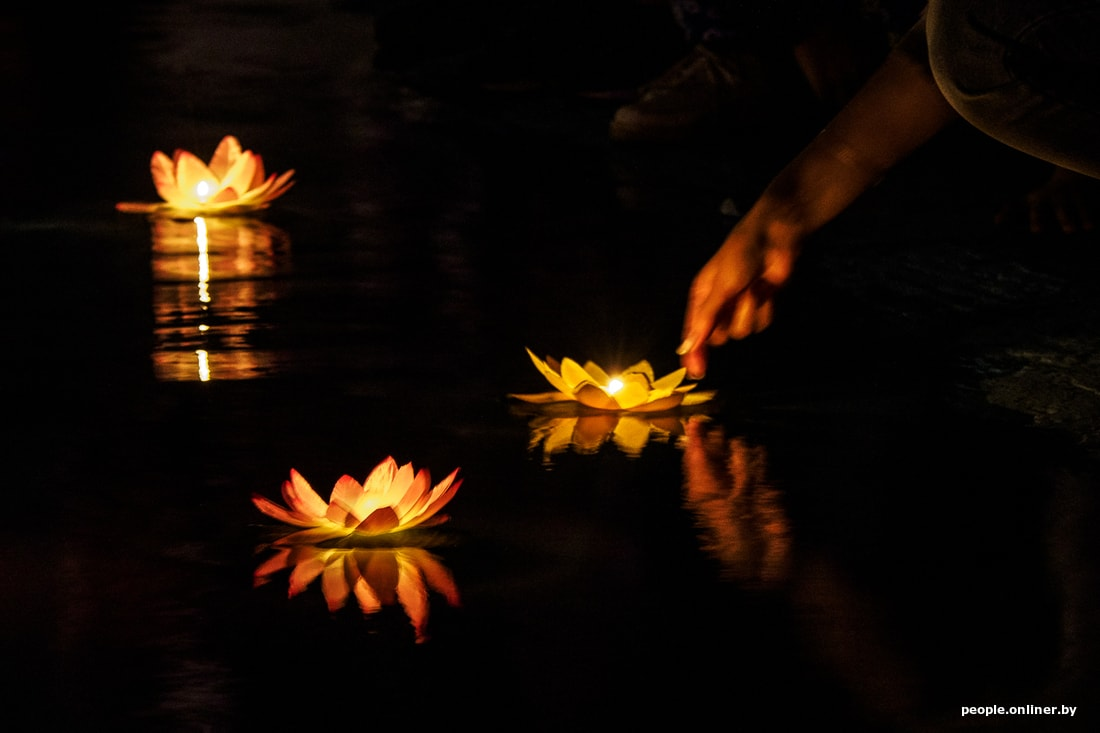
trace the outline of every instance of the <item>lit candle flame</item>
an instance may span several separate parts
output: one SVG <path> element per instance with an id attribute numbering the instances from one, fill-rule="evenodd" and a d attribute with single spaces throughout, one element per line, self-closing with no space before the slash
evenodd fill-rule
<path id="1" fill-rule="evenodd" d="M 207 181 L 200 181 L 195 188 L 195 194 L 199 203 L 206 203 L 211 194 L 211 184 Z"/>
<path id="2" fill-rule="evenodd" d="M 624 385 L 621 379 L 617 378 L 612 378 L 604 389 L 608 394 L 613 395 L 621 390 Z"/>

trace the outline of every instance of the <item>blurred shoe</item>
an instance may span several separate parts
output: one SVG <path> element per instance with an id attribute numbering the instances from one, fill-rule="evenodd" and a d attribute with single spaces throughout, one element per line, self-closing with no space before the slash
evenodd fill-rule
<path id="1" fill-rule="evenodd" d="M 777 91 L 790 92 L 791 84 L 777 82 L 775 71 L 752 57 L 725 55 L 698 44 L 688 55 L 659 77 L 641 89 L 637 100 L 616 110 L 610 124 L 610 139 L 621 142 L 682 142 L 726 119 L 735 118 L 743 123 L 760 120 L 777 98 Z"/>

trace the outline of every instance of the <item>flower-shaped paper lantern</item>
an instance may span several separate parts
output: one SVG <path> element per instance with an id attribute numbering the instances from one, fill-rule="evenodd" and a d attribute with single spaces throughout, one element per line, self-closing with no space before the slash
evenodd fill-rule
<path id="1" fill-rule="evenodd" d="M 438 513 L 453 497 L 463 481 L 457 477 L 458 468 L 433 487 L 428 469 L 415 470 L 410 462 L 399 467 L 392 457 L 388 457 L 372 470 L 362 485 L 352 477 L 344 475 L 335 483 L 329 502 L 325 502 L 296 470 L 292 469 L 288 480 L 283 482 L 282 491 L 287 507 L 280 506 L 257 494 L 252 497 L 254 504 L 265 514 L 293 525 L 309 529 L 282 538 L 281 544 L 321 541 L 353 534 L 368 535 L 381 535 L 421 526 L 434 526 L 449 519 Z"/>
<path id="2" fill-rule="evenodd" d="M 387 606 L 401 605 L 414 629 L 417 644 L 426 640 L 431 593 L 441 594 L 451 607 L 460 605 L 459 593 L 452 575 L 437 557 L 423 548 L 413 547 L 389 548 L 322 548 L 310 545 L 280 548 L 255 570 L 254 579 L 256 587 L 265 584 L 276 574 L 290 568 L 289 596 L 293 598 L 304 591 L 319 576 L 323 594 L 330 612 L 334 613 L 345 607 L 350 596 L 354 596 L 362 612 L 368 615 L 375 614 Z"/>
<path id="3" fill-rule="evenodd" d="M 556 392 L 532 394 L 512 394 L 513 398 L 535 404 L 551 404 L 573 401 L 594 409 L 637 412 L 655 412 L 703 403 L 713 397 L 713 392 L 690 393 L 696 384 L 682 384 L 687 370 L 681 368 L 659 379 L 655 378 L 651 365 L 646 361 L 637 362 L 614 377 L 590 360 L 582 366 L 571 358 L 564 358 L 560 362 L 550 357 L 543 361 L 527 348 L 527 353 L 537 368 L 556 390 Z"/>
<path id="4" fill-rule="evenodd" d="M 154 184 L 163 203 L 121 202 L 115 206 L 120 211 L 134 213 L 161 213 L 182 217 L 240 214 L 266 208 L 271 202 L 285 193 L 292 185 L 293 169 L 281 174 L 266 174 L 261 156 L 249 150 L 243 150 L 237 138 L 230 135 L 222 139 L 208 165 L 188 151 L 177 149 L 171 159 L 159 150 L 153 154 L 150 167 Z"/>

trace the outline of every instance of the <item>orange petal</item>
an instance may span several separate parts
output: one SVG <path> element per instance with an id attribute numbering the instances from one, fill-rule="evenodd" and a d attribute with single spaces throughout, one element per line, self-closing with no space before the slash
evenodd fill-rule
<path id="1" fill-rule="evenodd" d="M 151 173 L 155 188 L 163 200 L 171 202 L 179 199 L 179 191 L 176 179 L 174 162 L 164 152 L 156 151 L 152 157 L 150 164 Z"/>
<path id="2" fill-rule="evenodd" d="M 574 397 L 584 405 L 598 409 L 611 410 L 615 410 L 620 409 L 620 405 L 614 399 L 601 389 L 593 384 L 589 383 L 582 386 L 574 393 Z"/>
<path id="3" fill-rule="evenodd" d="M 425 469 L 421 469 L 409 485 L 404 494 L 391 503 L 398 517 L 403 518 L 428 501 L 431 484 L 430 472 Z"/>
<path id="4" fill-rule="evenodd" d="M 240 194 L 247 192 L 255 186 L 254 180 L 256 171 L 256 159 L 250 152 L 244 151 L 227 171 L 218 175 L 223 187 L 232 188 Z M 264 181 L 261 176 L 259 182 Z"/>
<path id="5" fill-rule="evenodd" d="M 294 169 L 290 169 L 276 178 L 272 184 L 270 189 L 264 200 L 271 201 L 281 196 L 295 184 L 291 179 L 295 172 Z"/>
<path id="6" fill-rule="evenodd" d="M 550 404 L 568 401 L 572 402 L 574 398 L 559 391 L 551 392 L 527 394 L 508 394 L 507 397 L 534 404 Z"/>
<path id="7" fill-rule="evenodd" d="M 398 527 L 399 523 L 397 515 L 391 507 L 386 506 L 378 508 L 365 518 L 355 529 L 368 534 L 380 534 L 388 532 Z"/>
<path id="8" fill-rule="evenodd" d="M 648 385 L 643 378 L 636 374 L 624 374 L 622 379 L 623 385 L 612 397 L 621 409 L 632 409 L 647 402 L 649 395 Z"/>
<path id="9" fill-rule="evenodd" d="M 182 150 L 176 152 L 175 163 L 175 174 L 176 184 L 178 188 L 177 198 L 171 202 L 179 204 L 200 204 L 196 192 L 199 184 L 206 181 L 211 187 L 211 194 L 218 189 L 218 178 L 204 163 L 191 153 Z"/>
<path id="10" fill-rule="evenodd" d="M 672 409 L 680 405 L 683 401 L 683 393 L 676 392 L 671 395 L 651 402 L 634 407 L 631 411 L 638 412 L 655 412 Z"/>
<path id="11" fill-rule="evenodd" d="M 363 492 L 359 483 L 352 477 L 344 475 L 337 481 L 332 492 L 325 516 L 329 520 L 338 524 L 342 524 L 347 527 L 354 527 L 361 519 L 354 514 L 355 507 Z"/>
<path id="12" fill-rule="evenodd" d="M 568 384 L 563 380 L 560 374 L 560 365 L 556 362 L 551 363 L 549 357 L 546 362 L 539 359 L 529 348 L 525 350 L 536 367 L 551 384 L 554 388 L 558 390 L 567 397 L 570 397 L 572 391 Z"/>
<path id="13" fill-rule="evenodd" d="M 266 498 L 258 494 L 253 494 L 251 498 L 254 504 L 261 512 L 278 520 L 297 526 L 301 526 L 305 527 L 314 525 L 315 521 L 302 515 L 295 513 L 289 511 L 285 508 L 272 502 Z"/>
<path id="14" fill-rule="evenodd" d="M 686 374 L 686 368 L 681 368 L 653 382 L 652 388 L 656 391 L 661 390 L 671 390 L 676 388 L 683 380 Z"/>
<path id="15" fill-rule="evenodd" d="M 626 368 L 623 373 L 628 374 L 634 373 L 644 375 L 648 383 L 652 383 L 654 380 L 654 372 L 651 366 L 647 360 L 643 360 Z"/>
<path id="16" fill-rule="evenodd" d="M 327 504 L 312 488 L 302 475 L 294 469 L 291 469 L 289 481 L 283 483 L 283 495 L 289 506 L 296 512 L 306 515 L 319 518 L 323 517 L 327 509 Z"/>
<path id="17" fill-rule="evenodd" d="M 596 382 L 591 374 L 575 361 L 569 358 L 563 358 L 561 365 L 561 376 L 568 388 L 566 393 L 575 393 L 578 388 L 585 384 Z"/>
<path id="18" fill-rule="evenodd" d="M 226 135 L 219 143 L 210 161 L 210 169 L 219 179 L 223 179 L 225 175 L 238 159 L 241 155 L 241 146 L 237 138 L 231 135 Z"/>
<path id="19" fill-rule="evenodd" d="M 368 494 L 383 494 L 393 483 L 398 471 L 396 462 L 391 455 L 379 463 L 369 474 L 363 484 L 363 491 Z"/>
<path id="20" fill-rule="evenodd" d="M 595 383 L 599 385 L 607 385 L 611 379 L 610 375 L 601 367 L 593 361 L 587 361 L 584 365 L 584 369 Z"/>
<path id="21" fill-rule="evenodd" d="M 424 503 L 413 508 L 405 518 L 403 527 L 407 528 L 420 525 L 429 525 L 428 521 L 450 502 L 464 481 L 456 478 L 459 469 L 455 469 L 451 474 L 433 489 Z M 440 518 L 435 524 L 447 520 Z"/>
<path id="22" fill-rule="evenodd" d="M 262 156 L 250 152 L 249 150 L 244 152 L 251 157 L 253 161 L 252 165 L 253 169 L 248 188 L 251 189 L 260 185 L 267 177 L 265 171 Z"/>

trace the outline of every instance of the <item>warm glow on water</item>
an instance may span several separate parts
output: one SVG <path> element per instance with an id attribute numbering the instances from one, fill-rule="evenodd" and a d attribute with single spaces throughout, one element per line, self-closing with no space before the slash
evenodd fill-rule
<path id="1" fill-rule="evenodd" d="M 199 349 L 195 351 L 198 361 L 198 377 L 199 381 L 206 382 L 210 380 L 211 376 L 209 362 L 209 356 L 206 350 Z"/>
<path id="2" fill-rule="evenodd" d="M 209 303 L 211 299 L 209 292 L 210 269 L 209 250 L 209 242 L 206 222 L 203 217 L 196 217 L 194 221 L 196 228 L 196 242 L 198 250 L 198 277 L 199 301 L 203 303 Z"/>
<path id="3" fill-rule="evenodd" d="M 256 350 L 254 340 L 257 324 L 265 323 L 259 312 L 279 300 L 279 280 L 272 276 L 286 272 L 289 266 L 289 239 L 284 231 L 259 220 L 224 217 L 194 217 L 183 220 L 157 218 L 152 226 L 155 338 L 153 360 L 158 379 L 169 381 L 219 381 L 257 378 L 269 375 L 280 358 L 272 352 Z"/>

